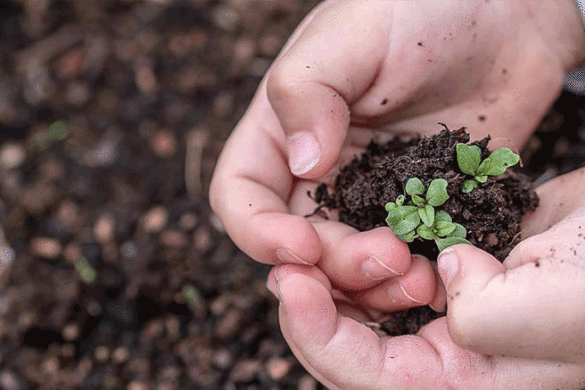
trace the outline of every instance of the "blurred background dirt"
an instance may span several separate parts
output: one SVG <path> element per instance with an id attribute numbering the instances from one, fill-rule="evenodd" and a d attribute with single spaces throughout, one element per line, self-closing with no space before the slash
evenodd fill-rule
<path id="1" fill-rule="evenodd" d="M 0 389 L 117 389 L 140 390 L 202 389 L 285 389 L 314 390 L 323 388 L 297 363 L 279 332 L 276 301 L 264 287 L 268 267 L 257 264 L 237 250 L 210 209 L 206 194 L 213 168 L 222 145 L 250 101 L 259 81 L 290 33 L 317 0 L 92 0 L 1 0 L 0 5 L 0 333 Z M 565 93 L 523 155 L 534 178 L 546 178 L 581 165 L 584 157 L 583 99 Z"/>

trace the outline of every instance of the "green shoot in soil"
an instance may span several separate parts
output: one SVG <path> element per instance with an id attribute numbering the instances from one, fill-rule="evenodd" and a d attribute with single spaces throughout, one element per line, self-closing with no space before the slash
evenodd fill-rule
<path id="1" fill-rule="evenodd" d="M 426 190 L 421 180 L 417 178 L 410 178 L 406 184 L 405 189 L 406 194 L 410 196 L 410 200 L 406 203 L 406 195 L 399 195 L 395 202 L 386 203 L 385 208 L 388 212 L 387 223 L 400 240 L 407 242 L 411 242 L 418 238 L 429 240 L 434 240 L 440 251 L 449 246 L 460 243 L 470 243 L 466 239 L 466 230 L 462 225 L 453 223 L 450 215 L 445 210 L 434 210 L 444 204 L 449 197 L 446 189 L 448 182 L 443 179 L 436 179 L 432 181 Z"/>
<path id="2" fill-rule="evenodd" d="M 500 148 L 491 153 L 489 157 L 481 161 L 481 156 L 482 152 L 478 146 L 460 143 L 456 145 L 457 160 L 460 170 L 466 174 L 474 177 L 463 182 L 462 193 L 469 193 L 481 183 L 486 183 L 488 176 L 498 176 L 504 173 L 507 168 L 518 163 L 520 159 L 518 155 L 514 153 L 508 148 Z"/>

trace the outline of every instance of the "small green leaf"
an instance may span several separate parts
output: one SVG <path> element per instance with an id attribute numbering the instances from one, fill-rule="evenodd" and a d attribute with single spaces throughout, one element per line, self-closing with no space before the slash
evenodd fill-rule
<path id="1" fill-rule="evenodd" d="M 416 204 L 415 205 L 420 207 L 426 204 L 426 203 L 425 199 L 418 195 L 412 195 L 412 203 Z"/>
<path id="2" fill-rule="evenodd" d="M 75 268 L 77 271 L 81 280 L 88 285 L 92 285 L 96 283 L 97 277 L 97 272 L 84 256 L 80 256 L 74 264 Z"/>
<path id="3" fill-rule="evenodd" d="M 395 225 L 391 227 L 394 233 L 398 236 L 403 236 L 416 229 L 418 225 L 418 223 L 414 224 L 412 220 L 406 220 L 406 219 L 401 221 Z M 420 224 L 420 219 L 419 222 Z"/>
<path id="4" fill-rule="evenodd" d="M 426 207 L 422 207 L 418 209 L 418 211 L 421 221 L 422 219 L 423 224 L 429 227 L 433 226 L 435 219 L 435 212 L 433 206 L 429 205 L 424 206 Z"/>
<path id="5" fill-rule="evenodd" d="M 412 231 L 407 233 L 403 235 L 397 235 L 397 236 L 401 241 L 406 242 L 410 242 L 414 241 L 415 238 L 417 238 L 417 236 L 414 230 Z"/>
<path id="6" fill-rule="evenodd" d="M 430 184 L 426 195 L 427 203 L 432 206 L 439 206 L 445 203 L 449 196 L 446 189 L 448 184 L 446 180 L 442 179 L 434 179 Z"/>
<path id="7" fill-rule="evenodd" d="M 406 184 L 405 189 L 408 194 L 412 196 L 413 195 L 420 195 L 424 194 L 425 188 L 423 183 L 422 183 L 420 179 L 416 178 L 410 178 Z"/>
<path id="8" fill-rule="evenodd" d="M 478 169 L 476 179 L 478 175 L 479 176 L 496 176 L 500 175 L 504 173 L 507 167 L 504 163 L 490 158 L 488 158 L 483 161 Z"/>
<path id="9" fill-rule="evenodd" d="M 475 176 L 475 180 L 480 183 L 485 183 L 487 180 L 487 175 L 482 175 L 484 176 Z"/>
<path id="10" fill-rule="evenodd" d="M 405 196 L 403 195 L 399 195 L 396 200 L 396 205 L 398 206 L 402 206 L 405 200 Z"/>
<path id="11" fill-rule="evenodd" d="M 448 247 L 457 244 L 469 244 L 471 243 L 467 240 L 463 238 L 459 237 L 448 237 L 444 238 L 441 238 L 435 239 L 436 244 L 440 252 L 441 251 L 442 251 Z"/>
<path id="12" fill-rule="evenodd" d="M 454 231 L 456 227 L 454 223 L 445 221 L 437 221 L 435 229 L 436 231 L 436 235 L 440 237 L 444 237 L 448 236 Z"/>
<path id="13" fill-rule="evenodd" d="M 418 207 L 414 206 L 402 206 L 396 207 L 388 210 L 388 215 L 385 221 L 390 225 L 394 225 L 404 219 L 411 214 L 417 214 Z"/>
<path id="14" fill-rule="evenodd" d="M 520 161 L 520 157 L 509 149 L 507 148 L 500 148 L 491 153 L 489 157 L 490 159 L 501 162 L 503 164 L 508 167 L 515 165 Z"/>
<path id="15" fill-rule="evenodd" d="M 461 171 L 466 174 L 475 176 L 480 165 L 481 159 L 481 151 L 479 147 L 475 145 L 470 146 L 462 143 L 456 145 L 457 162 Z"/>
<path id="16" fill-rule="evenodd" d="M 385 205 L 385 209 L 386 211 L 390 211 L 397 208 L 398 207 L 396 203 L 392 202 L 390 202 Z"/>
<path id="17" fill-rule="evenodd" d="M 429 227 L 425 225 L 420 225 L 417 229 L 417 234 L 424 239 L 431 240 L 435 239 L 437 237 L 436 236 L 433 230 Z"/>
<path id="18" fill-rule="evenodd" d="M 452 222 L 452 219 L 450 215 L 444 210 L 439 210 L 436 212 L 435 219 L 437 222 L 438 224 L 438 221 Z"/>
<path id="19" fill-rule="evenodd" d="M 455 229 L 449 235 L 449 237 L 456 237 L 465 238 L 467 234 L 465 227 L 459 224 L 455 223 Z"/>
<path id="20" fill-rule="evenodd" d="M 478 186 L 478 181 L 474 179 L 469 179 L 465 181 L 464 182 L 462 188 L 462 192 L 467 194 L 468 193 L 469 193 Z"/>

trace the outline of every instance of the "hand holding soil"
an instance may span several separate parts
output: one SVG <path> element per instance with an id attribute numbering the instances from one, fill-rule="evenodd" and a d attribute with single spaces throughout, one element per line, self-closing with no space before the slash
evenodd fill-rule
<path id="1" fill-rule="evenodd" d="M 373 135 L 382 140 L 386 134 L 434 133 L 438 122 L 448 123 L 451 128 L 468 127 L 474 140 L 490 134 L 493 139 L 505 139 L 509 147 L 519 149 L 560 91 L 563 74 L 583 59 L 584 40 L 582 26 L 572 1 L 536 2 L 324 2 L 301 24 L 266 76 L 252 104 L 226 144 L 214 176 L 211 197 L 213 207 L 236 244 L 257 261 L 279 265 L 270 276 L 268 287 L 281 298 L 281 327 L 296 356 L 318 378 L 332 389 L 423 388 L 532 388 L 536 386 L 572 388 L 585 378 L 584 366 L 512 357 L 488 356 L 461 348 L 450 338 L 445 317 L 431 322 L 415 336 L 380 337 L 360 322 L 367 320 L 362 312 L 337 301 L 337 289 L 349 290 L 364 308 L 390 311 L 428 304 L 440 308 L 446 296 L 430 262 L 422 256 L 410 256 L 408 248 L 385 227 L 363 232 L 338 221 L 303 217 L 316 207 L 305 195 L 323 183 L 331 184 L 337 170 L 366 147 Z M 449 326 L 457 326 L 457 318 L 449 312 Z M 486 258 L 478 254 L 478 263 Z"/>

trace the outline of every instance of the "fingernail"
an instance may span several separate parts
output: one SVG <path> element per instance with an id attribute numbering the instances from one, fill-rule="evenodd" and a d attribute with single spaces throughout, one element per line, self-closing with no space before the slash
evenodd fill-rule
<path id="1" fill-rule="evenodd" d="M 294 175 L 302 175 L 310 171 L 318 162 L 321 155 L 321 148 L 317 140 L 313 134 L 305 132 L 299 133 L 289 138 L 288 143 L 289 164 L 291 171 Z"/>
<path id="2" fill-rule="evenodd" d="M 429 307 L 436 312 L 440 313 L 444 313 L 446 308 L 446 304 L 442 304 L 440 308 L 432 303 L 428 305 L 430 306 Z"/>
<path id="3" fill-rule="evenodd" d="M 401 284 L 400 289 L 404 295 L 410 302 L 422 305 L 423 302 L 418 300 L 414 298 L 409 294 L 407 292 L 404 287 Z"/>
<path id="4" fill-rule="evenodd" d="M 266 286 L 269 291 L 277 298 L 280 299 L 278 289 L 278 280 L 275 275 L 275 278 L 273 279 L 269 278 L 267 281 Z"/>
<path id="5" fill-rule="evenodd" d="M 281 262 L 285 264 L 289 263 L 293 263 L 307 265 L 311 264 L 307 262 L 302 259 L 298 256 L 293 253 L 289 250 L 285 248 L 280 248 L 276 250 L 276 256 Z"/>
<path id="6" fill-rule="evenodd" d="M 366 259 L 362 265 L 362 270 L 366 275 L 368 277 L 374 280 L 379 280 L 393 276 L 402 275 L 398 272 L 389 267 L 382 262 L 375 256 L 371 256 Z"/>
<path id="7" fill-rule="evenodd" d="M 446 249 L 439 254 L 437 261 L 439 274 L 445 286 L 447 287 L 453 279 L 455 275 L 459 272 L 459 259 L 452 249 Z"/>

